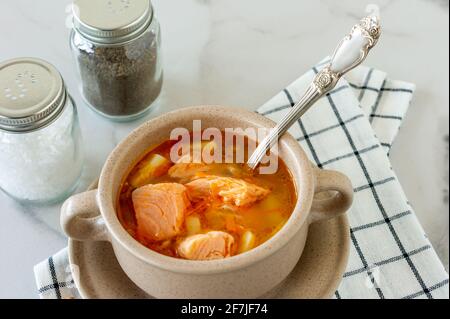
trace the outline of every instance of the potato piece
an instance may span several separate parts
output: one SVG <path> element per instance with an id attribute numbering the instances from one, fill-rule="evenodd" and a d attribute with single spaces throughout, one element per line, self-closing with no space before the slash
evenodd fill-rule
<path id="1" fill-rule="evenodd" d="M 200 219 L 196 216 L 190 216 L 186 218 L 185 223 L 186 228 L 189 236 L 199 234 L 201 231 L 201 223 Z"/>
<path id="2" fill-rule="evenodd" d="M 271 194 L 259 203 L 259 206 L 266 211 L 270 211 L 272 210 L 279 209 L 281 205 L 277 196 Z"/>
<path id="3" fill-rule="evenodd" d="M 138 188 L 147 184 L 151 178 L 158 177 L 163 175 L 167 172 L 171 165 L 170 161 L 164 157 L 157 154 L 153 154 L 148 160 L 148 161 L 143 164 L 130 178 L 130 183 L 133 188 Z"/>
<path id="4" fill-rule="evenodd" d="M 239 253 L 243 253 L 248 251 L 254 248 L 256 243 L 256 237 L 252 231 L 248 230 L 244 232 L 240 240 Z"/>
<path id="5" fill-rule="evenodd" d="M 285 223 L 286 219 L 279 211 L 271 211 L 266 214 L 264 220 L 271 226 L 277 227 L 278 225 L 283 224 Z"/>

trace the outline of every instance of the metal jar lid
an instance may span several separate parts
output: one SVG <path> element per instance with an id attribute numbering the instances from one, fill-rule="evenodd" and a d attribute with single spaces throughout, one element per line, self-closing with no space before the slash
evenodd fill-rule
<path id="1" fill-rule="evenodd" d="M 152 22 L 153 16 L 153 9 L 150 0 L 74 0 L 72 7 L 74 27 L 82 36 L 95 43 L 106 44 L 114 44 L 126 42 L 138 36 L 144 32 Z"/>
<path id="2" fill-rule="evenodd" d="M 20 133 L 33 131 L 43 127 L 51 123 L 61 112 L 64 108 L 67 97 L 64 82 L 60 74 L 53 66 L 46 62 L 35 58 L 21 58 L 0 63 L 0 130 L 7 131 L 13 133 Z"/>

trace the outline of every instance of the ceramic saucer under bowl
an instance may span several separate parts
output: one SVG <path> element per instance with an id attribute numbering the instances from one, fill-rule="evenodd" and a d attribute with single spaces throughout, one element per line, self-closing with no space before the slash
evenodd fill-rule
<path id="1" fill-rule="evenodd" d="M 273 298 L 324 299 L 331 298 L 338 287 L 347 265 L 350 240 L 348 219 L 345 215 L 338 218 L 313 224 L 310 227 L 307 242 L 300 260 L 292 272 L 285 281 L 262 298 Z M 82 297 L 86 299 L 109 299 L 152 298 L 135 285 L 122 270 L 114 254 L 112 246 L 106 242 L 81 242 L 69 239 L 69 259 L 71 264 L 78 266 L 79 276 L 74 276 L 75 283 Z M 88 189 L 95 189 L 95 183 Z"/>

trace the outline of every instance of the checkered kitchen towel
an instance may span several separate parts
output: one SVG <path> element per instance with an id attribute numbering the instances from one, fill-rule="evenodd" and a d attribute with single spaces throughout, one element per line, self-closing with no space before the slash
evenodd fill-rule
<path id="1" fill-rule="evenodd" d="M 349 73 L 345 80 L 340 81 L 337 88 L 320 101 L 289 131 L 303 146 L 312 161 L 322 168 L 338 170 L 350 177 L 355 188 L 355 202 L 349 214 L 352 244 L 348 267 L 343 280 L 334 297 L 339 298 L 449 298 L 448 275 L 427 238 L 404 194 L 387 156 L 411 101 L 414 85 L 398 81 L 389 80 L 384 72 L 362 66 Z M 40 298 L 75 298 L 79 297 L 69 274 L 67 251 L 63 251 L 34 267 Z M 299 79 L 259 109 L 258 112 L 276 121 L 280 120 L 300 97 L 324 62 Z M 368 277 L 372 283 L 368 287 Z"/>

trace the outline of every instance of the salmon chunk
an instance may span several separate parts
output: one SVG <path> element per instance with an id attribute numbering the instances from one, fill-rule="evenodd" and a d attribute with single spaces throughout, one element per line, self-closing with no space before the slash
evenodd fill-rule
<path id="1" fill-rule="evenodd" d="M 187 190 L 188 188 L 189 197 L 194 203 L 212 197 L 218 197 L 226 203 L 241 207 L 250 205 L 266 197 L 271 191 L 240 179 L 225 177 L 208 176 L 208 177 L 198 179 L 186 184 Z"/>
<path id="2" fill-rule="evenodd" d="M 139 238 L 154 241 L 159 241 L 169 239 L 175 236 L 179 233 L 184 222 L 184 218 L 186 213 L 190 207 L 190 202 L 187 196 L 187 191 L 184 185 L 173 183 L 161 183 L 163 184 L 147 185 L 136 189 L 132 194 L 132 200 L 135 211 L 137 223 L 137 234 Z"/>
<path id="3" fill-rule="evenodd" d="M 205 173 L 211 170 L 211 166 L 202 162 L 193 162 L 193 154 L 192 154 L 194 146 L 191 145 L 189 154 L 182 156 L 168 172 L 170 177 L 184 180 L 193 178 L 197 176 Z M 198 148 L 199 146 L 201 151 L 200 155 L 206 152 L 212 155 L 215 151 L 218 145 L 214 142 L 208 142 L 204 141 L 197 145 Z"/>
<path id="4" fill-rule="evenodd" d="M 178 247 L 178 252 L 181 257 L 191 260 L 206 260 L 221 259 L 232 256 L 231 255 L 234 244 L 234 239 L 229 233 L 218 231 L 212 231 L 205 234 L 201 234 L 188 237 L 183 240 Z"/>
<path id="5" fill-rule="evenodd" d="M 180 162 L 171 167 L 168 172 L 169 176 L 173 178 L 189 180 L 193 178 L 200 173 L 204 173 L 211 169 L 206 165 L 208 164 L 200 163 L 186 163 Z"/>

